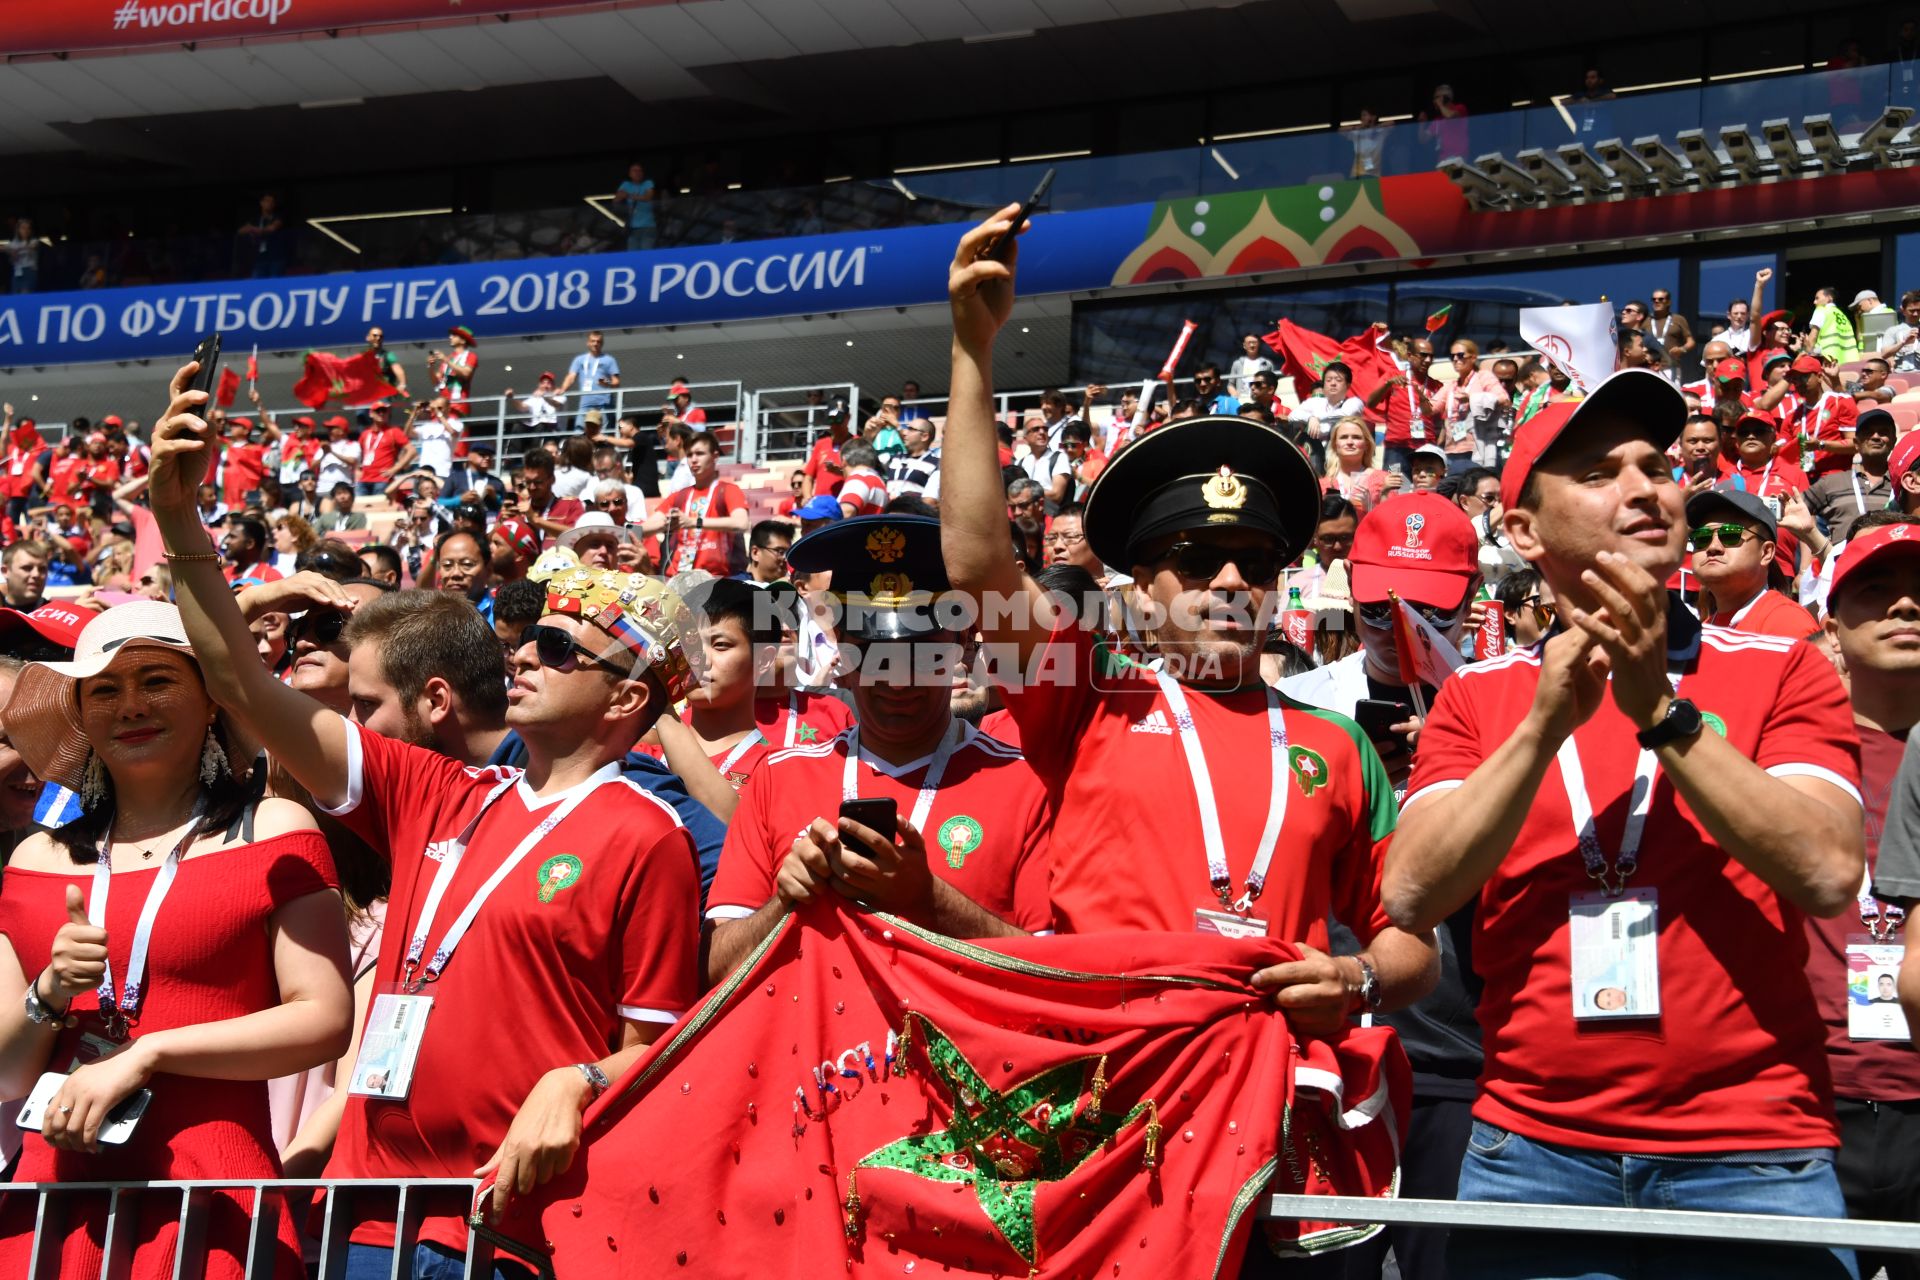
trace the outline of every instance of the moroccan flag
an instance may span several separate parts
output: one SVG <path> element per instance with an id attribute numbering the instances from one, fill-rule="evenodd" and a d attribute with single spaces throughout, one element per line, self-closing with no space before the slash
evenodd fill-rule
<path id="1" fill-rule="evenodd" d="M 1394 626 L 1396 655 L 1402 682 L 1409 686 L 1424 684 L 1438 689 L 1450 674 L 1465 663 L 1457 646 L 1403 600 L 1394 594 Z M 1410 516 L 1409 521 L 1422 517 Z"/>
<path id="2" fill-rule="evenodd" d="M 257 381 L 258 377 L 257 351 L 249 354 L 246 370 L 246 379 L 251 382 Z"/>
<path id="3" fill-rule="evenodd" d="M 1297 396 L 1307 398 L 1326 365 L 1337 360 L 1348 365 L 1353 374 L 1352 393 L 1364 401 L 1378 384 L 1393 376 L 1398 371 L 1391 351 L 1383 346 L 1386 329 L 1382 324 L 1342 342 L 1282 319 L 1274 332 L 1264 336 L 1263 342 L 1283 357 L 1283 370 L 1294 378 Z M 1383 419 L 1383 413 L 1370 409 L 1366 415 L 1375 422 Z"/>
<path id="4" fill-rule="evenodd" d="M 1407 1116 L 1409 1069 L 1391 1031 L 1354 1029 L 1339 1042 L 1293 1042 L 1283 1018 L 1246 982 L 1254 970 L 1298 955 L 1288 943 L 1182 934 L 1105 934 L 966 943 L 836 903 L 816 903 L 784 918 L 770 937 L 587 1112 L 584 1143 L 570 1170 L 513 1207 L 499 1229 L 565 1277 L 754 1276 L 758 1280 L 896 1277 L 913 1270 L 944 1277 L 1091 1276 L 1204 1277 L 1237 1275 L 1262 1195 L 1275 1191 L 1392 1195 L 1397 1117 Z M 1310 1252 L 1357 1242 L 1373 1229 L 1271 1222 L 1285 1251 Z"/>
<path id="5" fill-rule="evenodd" d="M 310 407 L 318 410 L 333 398 L 350 406 L 367 404 L 386 397 L 398 395 L 398 390 L 383 380 L 378 358 L 370 353 L 362 352 L 350 358 L 343 358 L 326 352 L 308 351 L 303 374 L 293 389 L 294 397 Z"/>
<path id="6" fill-rule="evenodd" d="M 1425 323 L 1426 332 L 1430 334 L 1435 333 L 1448 324 L 1450 316 L 1451 304 L 1447 304 L 1426 318 Z"/>
<path id="7" fill-rule="evenodd" d="M 240 377 L 233 369 L 223 367 L 220 373 L 215 395 L 215 403 L 222 408 L 232 407 L 240 384 Z"/>

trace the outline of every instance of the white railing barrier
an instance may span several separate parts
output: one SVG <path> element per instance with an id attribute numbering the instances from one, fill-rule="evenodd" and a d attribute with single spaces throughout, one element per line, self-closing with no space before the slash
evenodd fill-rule
<path id="1" fill-rule="evenodd" d="M 1885 1221 L 1631 1208 L 1329 1196 L 1273 1195 L 1261 1207 L 1258 1217 L 1319 1221 L 1652 1237 L 1673 1239 L 1724 1240 L 1755 1244 L 1902 1252 L 1920 1255 L 1920 1224 Z"/>
<path id="2" fill-rule="evenodd" d="M 252 1192 L 247 1248 L 242 1261 L 244 1280 L 272 1280 L 276 1273 L 277 1224 L 284 1202 L 276 1192 L 310 1192 L 321 1196 L 318 1280 L 339 1280 L 345 1273 L 349 1234 L 354 1221 L 349 1202 L 358 1197 L 378 1197 L 382 1208 L 393 1203 L 398 1236 L 389 1280 L 407 1280 L 424 1206 L 430 1194 L 470 1202 L 479 1183 L 472 1179 L 406 1180 L 217 1180 L 74 1183 L 0 1183 L 0 1197 L 35 1197 L 34 1234 L 26 1280 L 96 1280 L 62 1273 L 62 1246 L 67 1234 L 68 1211 L 79 1201 L 108 1198 L 99 1280 L 119 1280 L 130 1273 L 141 1203 L 154 1197 L 175 1196 L 180 1206 L 171 1274 L 179 1280 L 198 1280 L 206 1271 L 206 1227 L 216 1191 Z M 496 1235 L 470 1230 L 464 1262 L 466 1280 L 484 1280 L 492 1275 Z M 539 1258 L 518 1259 L 538 1270 Z"/>

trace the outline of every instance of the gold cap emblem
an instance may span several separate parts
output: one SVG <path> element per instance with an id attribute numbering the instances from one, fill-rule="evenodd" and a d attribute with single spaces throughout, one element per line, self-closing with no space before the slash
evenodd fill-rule
<path id="1" fill-rule="evenodd" d="M 1247 486 L 1233 474 L 1230 467 L 1223 464 L 1216 475 L 1204 483 L 1202 493 L 1203 499 L 1208 507 L 1219 510 L 1238 510 L 1244 506 L 1248 497 Z"/>

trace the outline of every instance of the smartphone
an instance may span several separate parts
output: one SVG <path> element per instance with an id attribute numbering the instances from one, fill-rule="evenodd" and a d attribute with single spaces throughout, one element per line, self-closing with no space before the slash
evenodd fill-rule
<path id="1" fill-rule="evenodd" d="M 122 1145 L 130 1139 L 138 1122 L 150 1105 L 152 1097 L 151 1089 L 143 1088 L 129 1095 L 109 1111 L 98 1132 L 98 1142 L 107 1145 Z M 41 1076 L 21 1108 L 16 1122 L 22 1130 L 39 1132 L 42 1128 L 46 1108 L 67 1078 L 66 1073 L 48 1072 Z"/>
<path id="2" fill-rule="evenodd" d="M 1003 262 L 1021 228 L 1044 198 L 1055 177 L 1056 169 L 1049 166 L 1030 196 L 1021 206 L 1013 219 L 1011 230 L 992 243 L 981 256 L 992 261 Z"/>
<path id="3" fill-rule="evenodd" d="M 890 838 L 896 834 L 898 819 L 896 802 L 890 798 L 867 798 L 842 801 L 838 817 L 850 820 Z"/>
<path id="4" fill-rule="evenodd" d="M 1394 749 L 1405 749 L 1406 741 L 1403 735 L 1394 731 L 1392 726 L 1406 722 L 1414 714 L 1410 704 L 1386 700 L 1364 699 L 1356 702 L 1353 719 L 1374 743 L 1387 745 Z"/>
<path id="5" fill-rule="evenodd" d="M 199 412 L 203 414 L 213 407 L 212 395 L 218 378 L 222 339 L 221 333 L 215 332 L 204 337 L 196 347 L 191 357 L 199 366 L 189 389 L 209 392 L 209 400 L 201 406 Z"/>

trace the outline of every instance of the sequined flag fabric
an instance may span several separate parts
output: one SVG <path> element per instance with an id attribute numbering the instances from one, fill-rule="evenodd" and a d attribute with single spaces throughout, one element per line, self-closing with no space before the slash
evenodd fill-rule
<path id="1" fill-rule="evenodd" d="M 502 1231 L 549 1254 L 557 1276 L 753 1275 L 761 1279 L 930 1274 L 946 1276 L 1232 1276 L 1248 1243 L 1302 1252 L 1353 1243 L 1370 1232 L 1325 1224 L 1268 1224 L 1254 1234 L 1255 1205 L 1270 1190 L 1390 1196 L 1409 1086 L 1405 1057 L 1387 1030 L 1351 1031 L 1340 1044 L 1292 1041 L 1284 1021 L 1245 982 L 1256 968 L 1295 957 L 1288 945 L 1193 935 L 1119 934 L 1020 939 L 989 947 L 954 941 L 886 916 L 823 903 L 791 916 L 737 972 L 682 1021 L 587 1114 L 588 1136 L 572 1169 L 512 1211 Z"/>

